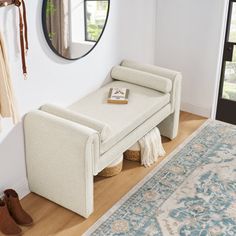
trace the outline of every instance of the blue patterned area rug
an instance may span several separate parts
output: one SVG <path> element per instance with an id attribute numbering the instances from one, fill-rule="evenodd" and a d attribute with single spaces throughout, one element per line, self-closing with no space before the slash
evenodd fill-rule
<path id="1" fill-rule="evenodd" d="M 156 235 L 161 236 L 177 235 L 186 236 L 216 236 L 236 235 L 236 126 L 216 121 L 209 120 L 169 156 L 156 168 L 126 195 L 118 203 L 93 225 L 84 235 L 101 236 L 120 235 L 133 235 L 137 236 L 147 235 L 152 236 Z"/>

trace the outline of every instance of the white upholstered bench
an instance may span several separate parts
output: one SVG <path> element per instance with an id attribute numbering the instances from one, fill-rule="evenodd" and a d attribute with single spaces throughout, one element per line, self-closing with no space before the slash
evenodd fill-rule
<path id="1" fill-rule="evenodd" d="M 93 177 L 112 163 L 119 159 L 124 152 L 154 127 L 158 126 L 162 135 L 172 139 L 176 137 L 178 131 L 181 87 L 181 73 L 150 65 L 144 65 L 125 60 L 120 65 L 113 68 L 111 72 L 112 82 L 97 90 L 65 109 L 48 104 L 43 106 L 38 110 L 30 112 L 26 115 L 24 122 L 26 151 L 26 160 L 29 184 L 31 191 L 59 204 L 85 217 L 89 216 L 93 211 Z M 130 90 L 128 105 L 108 104 L 106 101 L 110 87 L 124 87 Z"/>

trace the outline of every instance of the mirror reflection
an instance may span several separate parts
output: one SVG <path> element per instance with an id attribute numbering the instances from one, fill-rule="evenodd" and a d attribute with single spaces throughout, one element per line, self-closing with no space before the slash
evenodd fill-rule
<path id="1" fill-rule="evenodd" d="M 99 40 L 104 30 L 108 16 L 109 6 L 109 0 L 83 0 L 85 1 L 77 0 L 44 0 L 43 9 L 43 25 L 45 36 L 49 45 L 55 53 L 67 59 L 77 59 L 89 53 L 95 46 Z"/>

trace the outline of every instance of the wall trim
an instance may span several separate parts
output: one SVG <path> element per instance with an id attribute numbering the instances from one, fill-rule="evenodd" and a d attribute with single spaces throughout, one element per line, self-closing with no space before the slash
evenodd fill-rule
<path id="1" fill-rule="evenodd" d="M 191 113 L 205 117 L 210 118 L 211 114 L 211 108 L 207 108 L 201 107 L 188 103 L 182 102 L 181 105 L 181 110 L 187 112 Z"/>
<path id="2" fill-rule="evenodd" d="M 225 0 L 224 11 L 222 19 L 221 32 L 220 44 L 219 49 L 219 54 L 217 66 L 216 79 L 217 79 L 216 82 L 214 91 L 213 104 L 211 114 L 211 118 L 214 119 L 216 118 L 217 107 L 218 103 L 219 89 L 221 76 L 222 64 L 223 58 L 224 46 L 226 30 L 227 21 L 228 13 L 229 1 L 227 1 Z"/>

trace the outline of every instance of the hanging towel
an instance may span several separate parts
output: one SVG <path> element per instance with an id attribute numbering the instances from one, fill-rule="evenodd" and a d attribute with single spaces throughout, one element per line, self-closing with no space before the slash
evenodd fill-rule
<path id="1" fill-rule="evenodd" d="M 145 166 L 145 167 L 149 167 L 150 166 L 157 161 L 159 157 L 163 157 L 166 154 L 161 141 L 161 136 L 158 128 L 156 127 L 138 141 L 140 146 L 141 152 L 141 164 Z"/>
<path id="2" fill-rule="evenodd" d="M 16 106 L 15 98 L 13 93 L 13 89 L 11 79 L 9 68 L 7 55 L 5 46 L 2 34 L 0 33 L 0 116 L 3 117 L 10 117 L 13 119 L 13 123 L 15 124 L 20 121 L 19 120 L 19 115 Z M 0 125 L 0 129 L 1 131 L 1 127 Z"/>

